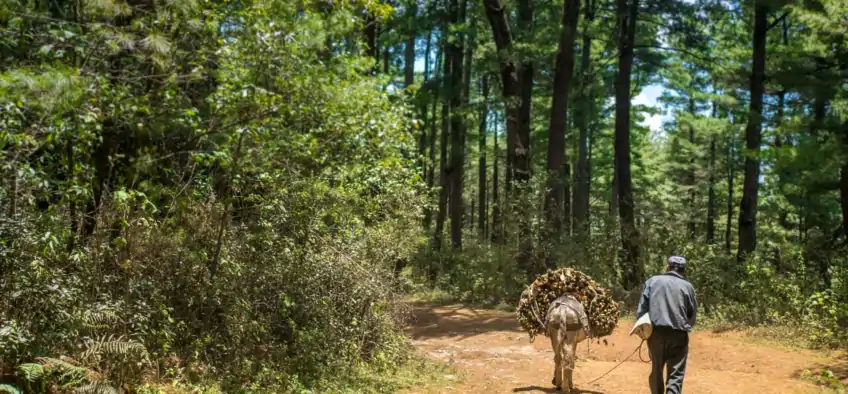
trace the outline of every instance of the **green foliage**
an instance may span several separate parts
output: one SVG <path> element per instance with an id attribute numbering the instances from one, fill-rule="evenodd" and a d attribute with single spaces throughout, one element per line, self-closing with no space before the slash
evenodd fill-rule
<path id="1" fill-rule="evenodd" d="M 2 392 L 10 394 L 21 394 L 22 392 L 20 389 L 15 386 L 7 384 L 0 384 L 0 392 Z"/>
<path id="2" fill-rule="evenodd" d="M 82 359 L 88 359 L 95 358 L 101 355 L 123 356 L 136 355 L 142 359 L 148 358 L 147 350 L 141 343 L 131 340 L 126 340 L 120 337 L 111 336 L 98 339 L 90 339 L 86 341 L 86 350 L 82 355 Z"/>
<path id="3" fill-rule="evenodd" d="M 43 365 L 38 363 L 26 363 L 18 366 L 19 371 L 22 373 L 24 378 L 28 381 L 36 381 L 42 378 L 45 373 L 45 369 Z"/>
<path id="4" fill-rule="evenodd" d="M 97 382 L 93 382 L 91 383 L 87 383 L 77 387 L 74 390 L 75 393 L 84 394 L 116 394 L 120 393 L 120 391 L 110 386 Z"/>
<path id="5" fill-rule="evenodd" d="M 140 343 L 110 336 L 99 340 L 86 339 L 81 347 L 84 349 L 77 358 L 62 356 L 58 358 L 50 357 L 38 357 L 36 363 L 26 363 L 19 365 L 17 369 L 28 384 L 30 392 L 47 392 L 48 387 L 60 387 L 64 390 L 83 393 L 116 393 L 120 391 L 114 386 L 138 385 L 150 368 L 147 351 Z"/>
<path id="6" fill-rule="evenodd" d="M 818 385 L 833 389 L 838 394 L 843 394 L 848 392 L 848 386 L 840 381 L 839 377 L 834 374 L 831 370 L 826 369 L 815 373 L 809 370 L 802 371 L 801 377 L 811 381 Z"/>
<path id="7" fill-rule="evenodd" d="M 330 387 L 344 374 L 344 385 L 365 384 L 371 374 L 389 374 L 411 358 L 399 327 L 406 315 L 391 274 L 395 263 L 410 256 L 420 245 L 421 186 L 409 157 L 412 119 L 404 101 L 386 91 L 382 80 L 368 76 L 357 51 L 327 48 L 327 37 L 349 35 L 360 27 L 349 22 L 363 4 L 348 4 L 325 10 L 319 3 L 260 0 L 237 3 L 180 1 L 155 4 L 155 11 L 121 2 L 105 1 L 48 5 L 13 2 L 0 7 L 0 57 L 13 60 L 0 69 L 0 157 L 3 182 L 0 186 L 0 293 L 0 345 L 4 350 L 2 370 L 15 368 L 37 393 L 54 384 L 78 392 L 104 393 L 171 381 L 187 386 L 213 380 L 223 391 L 300 392 Z M 367 3 L 381 18 L 392 9 Z"/>

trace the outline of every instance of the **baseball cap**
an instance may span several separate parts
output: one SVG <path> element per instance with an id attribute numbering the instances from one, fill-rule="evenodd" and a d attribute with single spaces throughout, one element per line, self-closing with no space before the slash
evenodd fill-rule
<path id="1" fill-rule="evenodd" d="M 668 265 L 671 266 L 685 269 L 686 267 L 687 262 L 685 258 L 680 256 L 673 256 L 668 259 Z"/>

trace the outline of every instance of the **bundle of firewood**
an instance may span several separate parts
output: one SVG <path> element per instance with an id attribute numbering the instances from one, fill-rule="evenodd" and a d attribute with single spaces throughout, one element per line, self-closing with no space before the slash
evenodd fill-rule
<path id="1" fill-rule="evenodd" d="M 521 327 L 532 336 L 546 333 L 542 323 L 545 321 L 549 304 L 564 293 L 570 293 L 582 303 L 588 318 L 592 334 L 597 338 L 610 335 L 618 323 L 619 313 L 619 304 L 612 299 L 609 291 L 601 287 L 587 275 L 570 267 L 547 272 L 540 276 L 522 293 L 517 310 L 518 319 Z"/>

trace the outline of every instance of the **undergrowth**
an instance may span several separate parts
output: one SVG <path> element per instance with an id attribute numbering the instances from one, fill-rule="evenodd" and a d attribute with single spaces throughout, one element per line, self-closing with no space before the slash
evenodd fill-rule
<path id="1" fill-rule="evenodd" d="M 222 392 L 343 392 L 347 386 L 387 390 L 394 385 L 378 380 L 410 361 L 410 348 L 401 330 L 409 311 L 393 277 L 395 264 L 412 256 L 422 244 L 420 224 L 424 205 L 423 183 L 415 165 L 413 120 L 403 91 L 386 92 L 385 82 L 371 75 L 366 59 L 348 51 L 325 58 L 328 36 L 345 37 L 359 30 L 350 20 L 364 6 L 387 12 L 376 3 L 339 5 L 317 13 L 308 9 L 319 4 L 274 0 L 243 1 L 155 2 L 156 10 L 131 9 L 109 2 L 0 2 L 0 27 L 27 37 L 0 76 L 0 272 L 0 370 L 6 390 L 24 390 L 28 393 L 136 391 L 139 387 L 169 387 L 173 381 L 190 388 L 205 384 Z M 9 48 L 8 34 L 0 34 L 0 47 Z"/>
<path id="2" fill-rule="evenodd" d="M 824 368 L 823 370 L 817 371 L 806 370 L 802 372 L 802 379 L 808 380 L 818 385 L 831 390 L 836 394 L 843 394 L 848 393 L 848 377 L 843 377 L 843 381 L 832 371 Z"/>
<path id="3" fill-rule="evenodd" d="M 689 261 L 686 278 L 694 284 L 699 303 L 697 329 L 731 329 L 745 331 L 753 337 L 759 337 L 809 348 L 832 349 L 848 347 L 848 260 L 841 249 L 819 251 L 819 258 L 830 259 L 829 282 L 822 281 L 818 273 L 809 269 L 810 265 L 800 246 L 787 245 L 780 261 L 775 261 L 772 253 L 757 253 L 741 264 L 721 248 L 674 237 L 667 237 L 652 247 L 646 248 L 645 264 L 646 276 L 662 273 L 668 256 L 685 255 Z M 456 302 L 485 306 L 503 305 L 508 310 L 514 310 L 518 297 L 530 279 L 521 274 L 515 258 L 518 252 L 515 245 L 496 245 L 471 241 L 462 251 L 446 250 L 438 254 L 424 249 L 409 272 L 407 289 L 415 293 L 415 299 L 441 303 Z M 592 240 L 592 246 L 586 247 L 568 243 L 552 249 L 556 267 L 574 267 L 590 274 L 596 281 L 612 290 L 615 298 L 622 303 L 622 317 L 632 316 L 641 288 L 626 290 L 620 286 L 621 274 L 616 253 L 617 241 L 606 232 L 599 232 Z M 543 256 L 537 256 L 531 265 L 544 268 Z M 432 261 L 438 261 L 435 280 L 430 272 L 433 268 Z M 548 241 L 539 238 L 541 244 Z"/>
<path id="4" fill-rule="evenodd" d="M 438 385 L 445 381 L 447 377 L 457 376 L 450 367 L 428 360 L 422 355 L 412 352 L 408 359 L 404 360 L 394 367 L 387 369 L 375 369 L 371 367 L 362 367 L 347 374 L 338 376 L 334 379 L 328 379 L 310 388 L 295 384 L 285 388 L 286 392 L 302 394 L 360 394 L 383 394 L 396 393 L 401 390 L 424 385 Z M 268 393 L 269 388 L 260 386 L 246 387 L 235 390 L 224 390 L 218 381 L 210 379 L 204 382 L 187 382 L 179 380 L 175 380 L 164 383 L 147 383 L 139 387 L 138 394 L 261 394 Z M 274 371 L 265 371 L 270 374 Z"/>

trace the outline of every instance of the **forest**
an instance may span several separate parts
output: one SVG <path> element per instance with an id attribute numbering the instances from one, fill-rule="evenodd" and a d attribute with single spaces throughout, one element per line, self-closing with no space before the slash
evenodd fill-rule
<path id="1" fill-rule="evenodd" d="M 410 298 L 514 306 L 526 285 L 551 268 L 576 267 L 610 289 L 630 315 L 645 279 L 662 271 L 669 255 L 685 255 L 706 321 L 721 324 L 787 327 L 810 348 L 848 348 L 848 5 L 832 0 L 4 0 L 0 10 L 0 393 L 395 392 L 403 387 L 398 370 L 425 367 L 402 331 L 410 316 Z"/>

